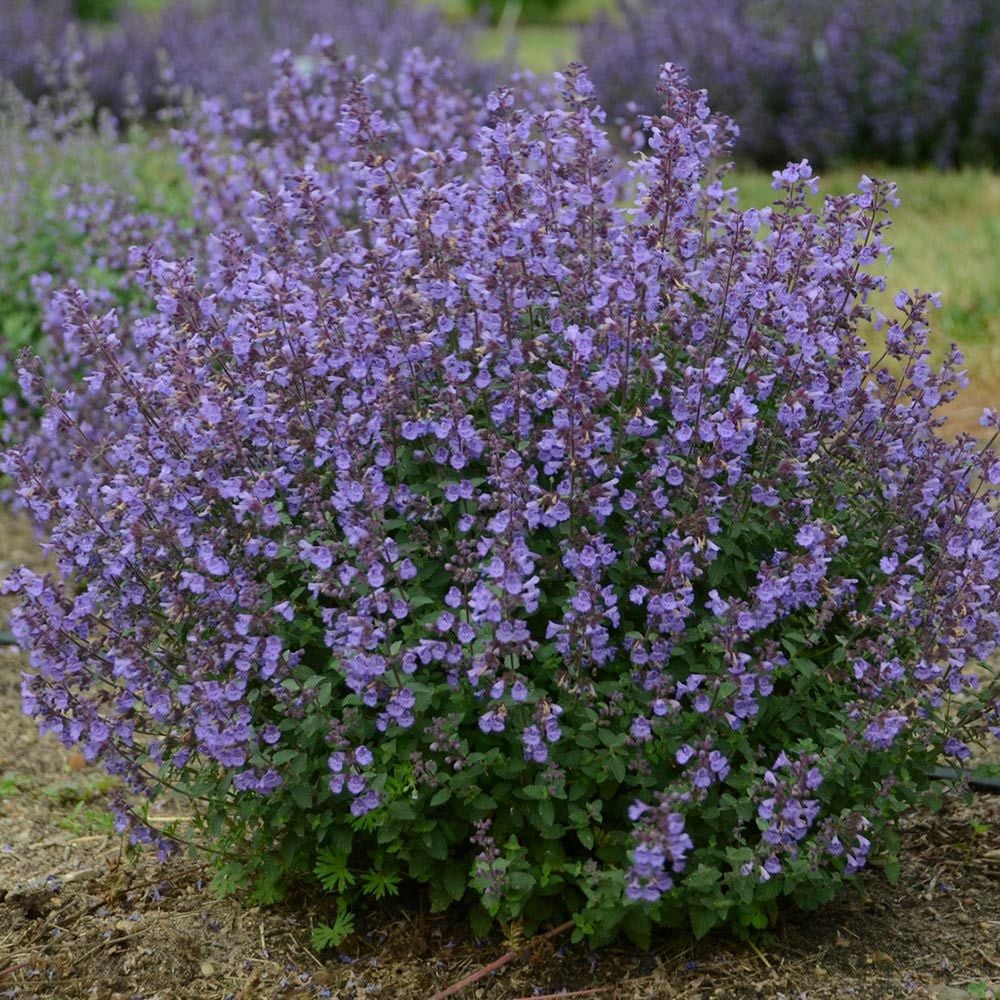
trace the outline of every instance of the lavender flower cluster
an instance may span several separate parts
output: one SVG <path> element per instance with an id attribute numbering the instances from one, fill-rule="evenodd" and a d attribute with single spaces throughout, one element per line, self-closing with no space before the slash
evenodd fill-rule
<path id="1" fill-rule="evenodd" d="M 628 165 L 615 158 L 590 81 L 578 66 L 558 77 L 560 104 L 526 88 L 470 99 L 441 64 L 410 53 L 398 73 L 359 82 L 322 42 L 308 65 L 284 58 L 267 101 L 238 112 L 207 104 L 203 124 L 180 137 L 207 237 L 193 256 L 137 249 L 131 264 L 150 313 L 104 311 L 78 290 L 57 297 L 65 333 L 92 364 L 78 386 L 46 385 L 43 365 L 22 367 L 22 392 L 44 412 L 37 434 L 5 452 L 2 467 L 47 535 L 59 575 L 16 569 L 4 586 L 22 597 L 12 628 L 30 656 L 23 707 L 43 728 L 152 798 L 167 786 L 189 794 L 210 835 L 250 852 L 245 871 L 280 881 L 301 877 L 327 848 L 361 869 L 429 884 L 436 906 L 465 899 L 490 917 L 544 919 L 569 909 L 596 940 L 630 912 L 641 923 L 757 921 L 779 893 L 807 903 L 857 870 L 891 817 L 928 786 L 924 766 L 1000 730 L 1000 695 L 985 666 L 1000 634 L 999 457 L 969 436 L 952 443 L 934 433 L 962 380 L 957 350 L 936 370 L 926 345 L 929 294 L 900 292 L 892 316 L 871 310 L 893 185 L 863 177 L 857 193 L 808 207 L 818 181 L 805 161 L 775 172 L 773 208 L 742 210 L 721 166 L 737 130 L 669 63 L 659 73 L 660 111 L 643 122 L 648 152 Z M 134 836 L 171 844 L 130 814 Z M 50 441 L 72 442 L 54 465 Z M 99 397 L 104 422 L 84 423 Z"/>
<path id="2" fill-rule="evenodd" d="M 615 16 L 600 15 L 582 34 L 582 52 L 603 102 L 614 113 L 631 122 L 636 110 L 652 110 L 644 85 L 645 76 L 666 57 L 686 66 L 694 83 L 709 90 L 717 106 L 741 123 L 741 152 L 769 168 L 806 154 L 814 162 L 847 161 L 955 165 L 971 162 L 997 163 L 1000 158 L 996 85 L 1000 75 L 1000 10 L 992 0 L 794 0 L 764 0 L 758 3 L 728 0 L 710 5 L 653 0 L 638 4 L 620 0 Z"/>

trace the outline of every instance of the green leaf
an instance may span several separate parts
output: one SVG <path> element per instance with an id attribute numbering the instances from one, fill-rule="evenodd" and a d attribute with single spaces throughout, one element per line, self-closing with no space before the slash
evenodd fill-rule
<path id="1" fill-rule="evenodd" d="M 432 882 L 428 884 L 428 891 L 430 899 L 430 909 L 432 913 L 442 912 L 448 908 L 453 901 L 451 897 L 447 892 L 444 886 L 443 882 Z"/>
<path id="2" fill-rule="evenodd" d="M 408 869 L 410 876 L 419 881 L 428 881 L 431 874 L 437 866 L 434 863 L 433 859 L 427 854 L 419 850 L 413 852 L 409 859 Z"/>
<path id="3" fill-rule="evenodd" d="M 475 937 L 482 939 L 488 936 L 492 928 L 493 920 L 487 911 L 480 906 L 477 906 L 470 912 L 469 917 L 470 926 Z"/>
<path id="4" fill-rule="evenodd" d="M 651 923 L 647 912 L 640 907 L 634 906 L 628 908 L 622 921 L 622 928 L 633 943 L 642 950 L 648 951 L 651 943 Z"/>
<path id="5" fill-rule="evenodd" d="M 338 948 L 354 931 L 354 915 L 346 909 L 339 909 L 333 925 L 320 924 L 314 927 L 312 934 L 312 945 L 318 950 L 323 950 L 327 948 Z"/>
<path id="6" fill-rule="evenodd" d="M 445 870 L 443 876 L 443 885 L 444 889 L 453 901 L 457 901 L 461 900 L 465 893 L 467 882 L 466 873 L 460 865 L 456 864 L 451 864 Z"/>
<path id="7" fill-rule="evenodd" d="M 705 936 L 718 923 L 719 915 L 717 909 L 694 905 L 690 906 L 689 913 L 693 934 L 699 939 Z"/>
<path id="8" fill-rule="evenodd" d="M 530 784 L 521 789 L 521 795 L 526 798 L 532 800 L 542 800 L 548 798 L 548 792 L 546 787 L 535 784 Z"/>
<path id="9" fill-rule="evenodd" d="M 610 775 L 620 784 L 624 782 L 626 774 L 626 769 L 624 761 L 617 755 L 611 754 L 606 759 L 607 768 Z"/>
<path id="10" fill-rule="evenodd" d="M 614 733 L 607 728 L 602 728 L 598 734 L 599 739 L 602 744 L 609 749 L 613 749 L 623 745 L 625 738 L 624 734 Z"/>
<path id="11" fill-rule="evenodd" d="M 292 799 L 299 808 L 307 812 L 312 805 L 313 800 L 311 787 L 303 782 L 297 782 L 291 786 L 290 790 Z"/>
<path id="12" fill-rule="evenodd" d="M 450 788 L 444 787 L 438 790 L 431 798 L 429 804 L 432 808 L 446 803 L 451 797 L 452 793 Z"/>
<path id="13" fill-rule="evenodd" d="M 523 871 L 516 871 L 510 873 L 508 881 L 511 888 L 519 892 L 527 892 L 534 888 L 537 883 L 535 878 L 530 873 Z"/>
<path id="14" fill-rule="evenodd" d="M 356 877 L 348 870 L 348 856 L 344 853 L 328 850 L 320 850 L 314 869 L 314 873 L 326 891 L 342 893 L 356 882 Z"/>
<path id="15" fill-rule="evenodd" d="M 349 854 L 352 846 L 353 838 L 353 833 L 349 828 L 338 826 L 330 830 L 327 838 L 329 842 L 331 850 L 345 855 Z"/>
<path id="16" fill-rule="evenodd" d="M 447 859 L 448 855 L 447 842 L 439 829 L 435 829 L 422 833 L 421 839 L 431 857 L 442 861 Z"/>
<path id="17" fill-rule="evenodd" d="M 684 881 L 685 888 L 697 891 L 698 895 L 713 896 L 718 894 L 717 884 L 722 876 L 719 870 L 704 864 L 700 864 L 693 872 L 685 876 Z"/>
<path id="18" fill-rule="evenodd" d="M 388 812 L 393 818 L 405 821 L 411 821 L 417 819 L 418 815 L 412 804 L 404 800 L 396 800 L 388 804 Z"/>
<path id="19" fill-rule="evenodd" d="M 769 922 L 767 914 L 762 910 L 755 908 L 741 918 L 741 921 L 744 925 L 752 927 L 758 930 L 764 930 L 768 928 Z"/>
<path id="20" fill-rule="evenodd" d="M 398 888 L 401 879 L 395 872 L 381 872 L 373 869 L 366 874 L 363 889 L 365 893 L 377 899 L 381 899 L 389 895 L 393 896 L 398 895 Z"/>
<path id="21" fill-rule="evenodd" d="M 555 810 L 554 805 L 551 799 L 546 799 L 539 802 L 537 808 L 537 813 L 539 818 L 544 826 L 550 827 L 554 825 L 555 821 Z"/>

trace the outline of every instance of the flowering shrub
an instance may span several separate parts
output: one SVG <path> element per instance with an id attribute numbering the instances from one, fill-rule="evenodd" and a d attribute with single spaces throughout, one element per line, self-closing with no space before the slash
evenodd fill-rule
<path id="1" fill-rule="evenodd" d="M 467 32 L 445 23 L 437 10 L 404 0 L 368 0 L 362 4 L 341 0 L 213 0 L 209 5 L 195 0 L 173 0 L 153 19 L 127 6 L 117 13 L 114 24 L 95 29 L 77 16 L 78 8 L 68 0 L 7 0 L 0 8 L 0 76 L 9 78 L 31 100 L 63 88 L 68 75 L 82 80 L 98 105 L 118 114 L 151 113 L 177 101 L 180 94 L 194 93 L 235 105 L 263 95 L 271 79 L 270 56 L 279 49 L 302 53 L 315 33 L 335 36 L 338 52 L 395 69 L 416 38 L 428 54 L 443 58 L 465 83 L 481 90 L 495 74 L 492 68 L 478 64 L 467 51 Z M 105 8 L 109 0 L 89 0 L 95 10 Z"/>
<path id="2" fill-rule="evenodd" d="M 419 882 L 437 909 L 462 902 L 481 932 L 495 919 L 537 923 L 573 913 L 579 936 L 602 942 L 622 929 L 641 943 L 656 925 L 766 927 L 783 896 L 807 908 L 831 898 L 876 849 L 893 857 L 892 818 L 928 791 L 927 766 L 1000 729 L 998 690 L 980 662 L 996 649 L 1000 459 L 968 437 L 949 444 L 933 433 L 961 380 L 957 351 L 933 371 L 925 344 L 928 295 L 899 293 L 894 316 L 871 316 L 891 185 L 863 178 L 858 193 L 810 210 L 805 195 L 816 183 L 805 161 L 776 172 L 773 208 L 741 211 L 713 166 L 736 132 L 668 63 L 660 74 L 661 113 L 644 122 L 650 152 L 623 172 L 611 155 L 587 78 L 576 68 L 561 79 L 562 108 L 522 108 L 508 90 L 491 94 L 471 135 L 420 145 L 410 116 L 377 96 L 402 90 L 370 82 L 333 106 L 318 83 L 299 148 L 279 115 L 286 150 L 315 150 L 317 122 L 327 122 L 347 149 L 329 175 L 312 162 L 261 173 L 251 212 L 231 211 L 206 266 L 149 252 L 138 263 L 156 312 L 127 324 L 65 295 L 65 319 L 95 364 L 85 383 L 105 394 L 110 418 L 100 438 L 81 434 L 53 391 L 44 417 L 91 470 L 71 487 L 57 488 L 25 447 L 8 451 L 3 466 L 49 534 L 60 577 L 15 570 L 5 585 L 22 596 L 12 627 L 31 657 L 24 708 L 48 731 L 152 798 L 166 786 L 190 796 L 204 838 L 220 852 L 220 887 L 251 883 L 264 902 L 302 878 L 336 891 L 342 908 L 320 939 L 334 944 L 353 926 L 349 908 Z M 174 840 L 122 805 L 121 826 L 169 851 Z M 421 90 L 420 106 L 451 107 Z M 29 369 L 24 390 L 46 397 Z"/>
<path id="3" fill-rule="evenodd" d="M 992 0 L 839 0 L 834 4 L 823 0 L 767 0 L 752 4 L 731 0 L 714 4 L 709 17 L 701 5 L 669 2 L 636 5 L 621 0 L 615 20 L 602 14 L 583 32 L 582 51 L 603 102 L 618 115 L 630 116 L 629 105 L 636 101 L 644 112 L 652 109 L 644 82 L 652 67 L 669 56 L 687 67 L 695 83 L 708 88 L 716 105 L 736 118 L 742 129 L 741 152 L 770 167 L 802 154 L 824 161 L 842 159 L 947 165 L 976 161 L 996 164 L 1000 158 L 996 129 L 995 81 L 1000 73 L 1000 10 Z"/>
<path id="4" fill-rule="evenodd" d="M 156 110 L 169 98 L 165 75 L 158 56 L 156 38 L 150 20 L 131 8 L 121 11 L 113 24 L 94 25 L 89 17 L 80 17 L 76 5 L 68 0 L 47 0 L 42 4 L 29 0 L 9 0 L 0 7 L 0 76 L 10 81 L 30 100 L 56 95 L 82 84 L 98 106 L 109 109 L 119 116 Z"/>
<path id="5" fill-rule="evenodd" d="M 493 73 L 489 67 L 476 64 L 468 51 L 468 34 L 456 26 L 449 26 L 435 8 L 397 0 L 368 0 L 365 4 L 342 0 L 285 0 L 277 6 L 270 0 L 217 0 L 208 8 L 188 0 L 175 0 L 162 14 L 157 42 L 165 51 L 177 82 L 201 94 L 233 104 L 245 102 L 248 95 L 262 95 L 270 81 L 270 56 L 277 50 L 302 51 L 314 35 L 332 36 L 341 55 L 355 55 L 368 64 L 380 62 L 391 70 L 398 68 L 402 54 L 410 51 L 416 39 L 428 56 L 436 56 L 448 63 L 452 74 L 477 89 L 485 86 Z"/>
<path id="6" fill-rule="evenodd" d="M 207 231 L 235 228 L 250 236 L 259 225 L 262 199 L 300 181 L 304 167 L 313 175 L 310 181 L 323 195 L 316 207 L 326 215 L 326 225 L 336 227 L 358 217 L 359 180 L 355 170 L 356 142 L 340 125 L 341 108 L 357 93 L 357 80 L 369 74 L 369 64 L 353 56 L 343 57 L 331 37 L 319 35 L 297 59 L 289 49 L 274 56 L 273 79 L 263 98 L 234 109 L 215 99 L 205 101 L 176 137 L 183 163 L 195 193 L 194 212 Z M 378 106 L 379 116 L 391 118 L 395 130 L 389 137 L 392 155 L 412 156 L 414 149 L 446 148 L 458 142 L 466 144 L 488 117 L 484 99 L 468 89 L 466 80 L 449 60 L 425 55 L 421 49 L 408 49 L 397 56 L 395 71 L 372 74 L 367 86 L 368 98 Z M 531 78 L 515 82 L 524 101 L 537 101 L 538 85 Z"/>
<path id="7" fill-rule="evenodd" d="M 123 328 L 118 353 L 128 352 L 131 364 L 143 365 L 146 351 L 132 339 L 133 320 L 151 305 L 149 294 L 132 279 L 144 255 L 129 248 L 148 248 L 146 257 L 171 255 L 170 246 L 182 247 L 196 271 L 203 272 L 226 245 L 214 234 L 228 228 L 254 240 L 265 190 L 280 198 L 283 185 L 299 185 L 304 164 L 311 165 L 311 182 L 322 194 L 313 205 L 329 228 L 358 217 L 358 186 L 352 169 L 356 148 L 338 129 L 337 114 L 366 70 L 356 57 L 340 58 L 331 39 L 320 37 L 297 59 L 287 52 L 275 58 L 275 78 L 267 94 L 250 108 L 229 109 L 216 100 L 191 109 L 168 145 L 156 150 L 133 129 L 124 143 L 111 123 L 95 132 L 91 125 L 93 102 L 81 89 L 31 106 L 11 93 L 8 138 L 12 170 L 0 198 L 10 217 L 4 230 L 12 263 L 0 285 L 0 319 L 7 333 L 0 361 L 7 384 L 3 441 L 20 444 L 45 479 L 66 488 L 88 482 L 92 463 L 66 446 L 76 438 L 98 439 L 113 414 L 104 395 L 104 379 L 88 379 L 90 347 L 77 335 L 78 299 L 65 294 L 67 284 L 86 292 L 92 309 L 116 309 Z M 470 95 L 449 65 L 413 50 L 400 55 L 398 72 L 369 80 L 369 97 L 398 128 L 392 148 L 401 155 L 413 147 L 446 147 L 469 138 L 488 116 L 484 100 Z M 34 378 L 15 383 L 14 358 L 26 343 L 39 355 L 31 363 Z M 39 422 L 41 402 L 57 391 L 59 418 Z M 534 80 L 518 84 L 523 101 L 538 101 Z M 167 197 L 148 198 L 148 191 L 172 191 Z M 152 166 L 157 172 L 150 184 L 144 176 Z"/>
<path id="8" fill-rule="evenodd" d="M 98 116 L 96 127 L 93 101 L 77 90 L 30 105 L 9 85 L 0 83 L 0 153 L 5 167 L 0 183 L 0 390 L 3 396 L 2 439 L 6 444 L 34 436 L 38 429 L 38 409 L 20 394 L 15 368 L 19 351 L 25 347 L 38 356 L 49 382 L 65 390 L 74 386 L 88 363 L 70 336 L 58 294 L 71 285 L 85 290 L 95 308 L 117 308 L 127 316 L 144 307 L 144 297 L 129 276 L 129 246 L 153 244 L 164 254 L 184 229 L 185 200 L 182 189 L 183 173 L 163 155 L 147 148 L 142 136 L 134 131 L 126 142 L 107 116 Z M 81 472 L 64 459 L 65 443 L 55 439 L 38 443 L 70 478 Z M 100 420 L 100 401 L 90 397 L 77 411 L 81 421 Z M 56 475 L 55 465 L 48 463 L 46 475 Z"/>

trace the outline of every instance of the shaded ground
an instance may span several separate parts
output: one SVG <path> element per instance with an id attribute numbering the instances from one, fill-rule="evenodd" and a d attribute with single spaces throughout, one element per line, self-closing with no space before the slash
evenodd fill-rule
<path id="1" fill-rule="evenodd" d="M 216 899 L 205 889 L 209 876 L 202 863 L 179 858 L 161 866 L 150 856 L 131 853 L 109 828 L 99 805 L 108 781 L 50 739 L 39 739 L 32 723 L 20 716 L 18 686 L 23 657 L 9 649 L 0 651 L 0 998 L 141 998 L 145 1000 L 254 1000 L 272 997 L 425 1000 L 503 955 L 513 943 L 500 937 L 476 943 L 458 922 L 397 904 L 359 921 L 362 933 L 344 943 L 341 954 L 316 954 L 309 943 L 312 924 L 327 919 L 323 899 L 301 899 L 267 910 L 247 906 L 238 898 Z M 1000 998 L 1000 796 L 976 796 L 968 806 L 956 794 L 939 814 L 914 814 L 904 823 L 902 877 L 894 887 L 874 868 L 863 875 L 858 896 L 852 893 L 819 914 L 791 917 L 770 939 L 753 945 L 662 936 L 648 954 L 621 947 L 594 953 L 568 945 L 568 934 L 520 951 L 518 958 L 455 995 L 484 1000 L 513 1000 L 572 990 L 611 1000 L 784 998 L 790 1000 L 925 998 Z M 12 563 L 38 560 L 28 529 L 0 514 L 0 577 Z"/>

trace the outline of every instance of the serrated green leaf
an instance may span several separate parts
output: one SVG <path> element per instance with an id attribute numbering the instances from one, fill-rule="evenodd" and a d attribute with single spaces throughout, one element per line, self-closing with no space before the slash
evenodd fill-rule
<path id="1" fill-rule="evenodd" d="M 446 803 L 451 797 L 452 793 L 450 788 L 444 787 L 438 790 L 431 798 L 429 804 L 432 808 Z"/>
<path id="2" fill-rule="evenodd" d="M 445 889 L 443 882 L 432 882 L 428 884 L 428 890 L 430 901 L 430 909 L 432 913 L 442 912 L 448 908 L 453 901 Z"/>
<path id="3" fill-rule="evenodd" d="M 527 892 L 534 888 L 537 883 L 535 878 L 530 873 L 523 871 L 510 872 L 508 879 L 509 886 L 516 891 L 521 892 Z"/>
<path id="4" fill-rule="evenodd" d="M 416 851 L 411 854 L 408 863 L 409 874 L 415 879 L 419 881 L 424 882 L 428 880 L 431 874 L 437 867 L 428 854 L 420 851 Z"/>
<path id="5" fill-rule="evenodd" d="M 304 811 L 308 811 L 312 805 L 313 799 L 311 788 L 303 782 L 297 782 L 290 787 L 291 797 L 297 806 Z"/>
<path id="6" fill-rule="evenodd" d="M 704 907 L 697 905 L 692 905 L 689 909 L 689 918 L 694 936 L 699 939 L 703 937 L 718 924 L 719 914 L 716 909 Z"/>
<path id="7" fill-rule="evenodd" d="M 389 803 L 387 810 L 390 816 L 397 820 L 410 821 L 417 819 L 418 815 L 412 803 L 404 800 L 396 800 Z"/>
<path id="8" fill-rule="evenodd" d="M 461 900 L 465 892 L 467 884 L 467 880 L 466 873 L 460 865 L 456 864 L 451 864 L 445 869 L 442 880 L 444 888 L 451 900 L 456 901 Z"/>
<path id="9" fill-rule="evenodd" d="M 488 912 L 479 905 L 470 912 L 469 917 L 470 926 L 475 937 L 482 939 L 489 935 L 492 928 L 493 922 Z"/>
<path id="10" fill-rule="evenodd" d="M 648 951 L 651 943 L 651 923 L 647 912 L 639 907 L 633 906 L 628 908 L 622 920 L 622 928 L 633 943 L 644 951 Z"/>
<path id="11" fill-rule="evenodd" d="M 364 893 L 380 900 L 385 897 L 398 895 L 398 888 L 400 880 L 399 876 L 393 872 L 384 872 L 372 870 L 366 874 L 363 886 Z"/>
<path id="12" fill-rule="evenodd" d="M 609 773 L 619 784 L 624 782 L 626 774 L 625 764 L 621 757 L 611 753 L 606 759 L 606 765 Z"/>
<path id="13" fill-rule="evenodd" d="M 353 841 L 353 832 L 348 828 L 340 826 L 336 826 L 331 828 L 326 838 L 329 844 L 330 850 L 346 855 L 350 853 Z"/>
<path id="14" fill-rule="evenodd" d="M 537 801 L 548 798 L 548 792 L 546 787 L 534 784 L 530 784 L 521 789 L 521 795 L 525 798 Z"/>
<path id="15" fill-rule="evenodd" d="M 550 827 L 554 825 L 555 821 L 555 810 L 554 805 L 551 799 L 546 799 L 539 802 L 537 806 L 537 814 L 542 823 L 546 826 Z"/>
<path id="16" fill-rule="evenodd" d="M 448 855 L 447 842 L 439 829 L 435 829 L 422 833 L 421 839 L 431 857 L 440 860 L 446 860 Z"/>

